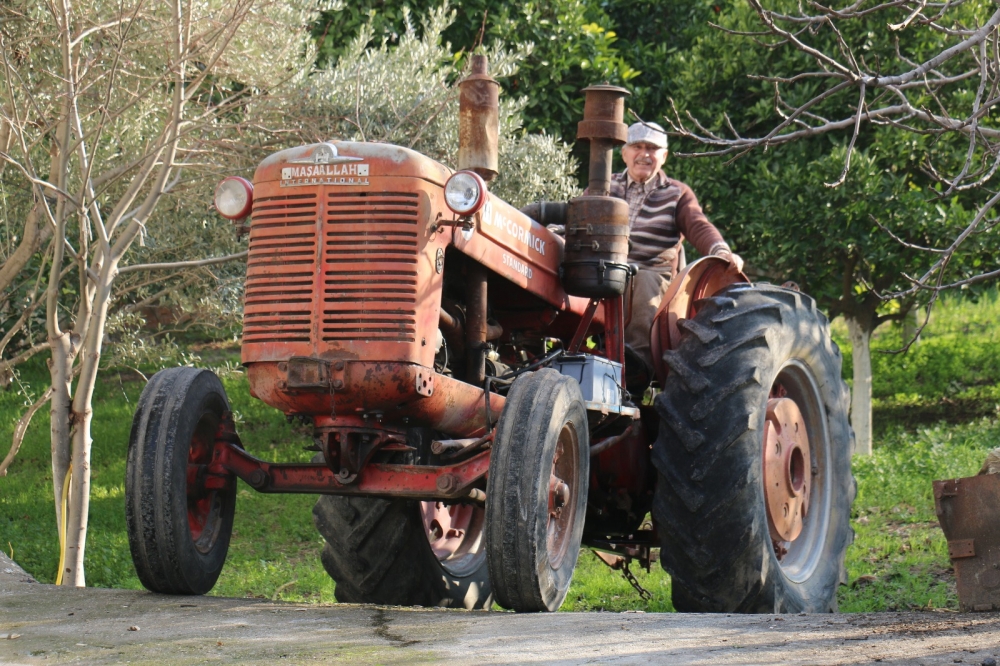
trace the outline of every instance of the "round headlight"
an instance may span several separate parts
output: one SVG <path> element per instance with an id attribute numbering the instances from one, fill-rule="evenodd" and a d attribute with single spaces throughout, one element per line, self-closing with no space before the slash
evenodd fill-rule
<path id="1" fill-rule="evenodd" d="M 245 218 L 251 211 L 253 199 L 253 186 L 246 178 L 232 176 L 224 179 L 218 186 L 215 192 L 214 203 L 217 210 L 222 216 L 232 220 Z"/>
<path id="2" fill-rule="evenodd" d="M 444 192 L 447 205 L 454 213 L 464 216 L 469 216 L 477 213 L 486 201 L 486 186 L 484 180 L 476 173 L 469 171 L 460 171 L 453 174 L 445 184 Z"/>

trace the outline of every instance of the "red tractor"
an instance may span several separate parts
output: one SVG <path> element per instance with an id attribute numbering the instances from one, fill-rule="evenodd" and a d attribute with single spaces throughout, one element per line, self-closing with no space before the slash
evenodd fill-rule
<path id="1" fill-rule="evenodd" d="M 851 436 L 839 349 L 831 342 L 827 320 L 810 297 L 795 290 L 750 282 L 715 257 L 698 260 L 675 276 L 650 333 L 657 367 L 644 374 L 622 341 L 629 314 L 628 216 L 626 202 L 607 196 L 612 148 L 624 142 L 624 90 L 608 86 L 589 87 L 579 137 L 591 141 L 589 194 L 563 204 L 537 204 L 520 211 L 489 193 L 486 184 L 497 171 L 497 87 L 478 56 L 461 88 L 459 171 L 396 145 L 334 141 L 280 151 L 261 162 L 252 181 L 229 177 L 217 188 L 216 207 L 231 220 L 250 218 L 242 355 L 252 395 L 292 417 L 312 422 L 317 454 L 310 464 L 278 464 L 260 460 L 243 450 L 220 379 L 206 369 L 174 368 L 156 373 L 143 392 L 133 422 L 127 463 L 126 512 L 131 551 L 140 580 L 150 591 L 197 595 L 211 590 L 224 564 L 233 524 L 237 477 L 259 492 L 319 494 L 314 521 L 326 541 L 321 557 L 342 602 L 489 608 L 493 603 L 519 611 L 556 611 L 567 594 L 581 545 L 600 551 L 608 562 L 650 564 L 655 548 L 672 579 L 673 601 L 678 611 L 817 612 L 836 609 L 855 487 L 850 468 Z M 565 225 L 564 239 L 546 228 L 553 221 Z"/>

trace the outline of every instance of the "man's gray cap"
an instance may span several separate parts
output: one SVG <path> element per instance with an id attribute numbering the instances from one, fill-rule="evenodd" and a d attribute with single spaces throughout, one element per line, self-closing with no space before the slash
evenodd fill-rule
<path id="1" fill-rule="evenodd" d="M 666 148 L 668 144 L 667 135 L 664 129 L 658 124 L 651 122 L 636 122 L 628 128 L 627 139 L 626 145 L 641 143 L 648 143 L 656 146 L 659 148 Z"/>

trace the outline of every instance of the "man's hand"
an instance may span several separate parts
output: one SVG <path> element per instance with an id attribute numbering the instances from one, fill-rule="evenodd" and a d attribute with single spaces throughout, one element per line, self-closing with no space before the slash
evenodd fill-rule
<path id="1" fill-rule="evenodd" d="M 713 253 L 713 255 L 726 260 L 729 262 L 728 270 L 739 273 L 742 272 L 744 264 L 744 260 L 738 255 L 725 248 L 720 248 Z"/>

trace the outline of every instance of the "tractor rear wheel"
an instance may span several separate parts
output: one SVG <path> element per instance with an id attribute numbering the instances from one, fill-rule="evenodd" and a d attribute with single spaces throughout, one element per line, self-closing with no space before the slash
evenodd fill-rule
<path id="1" fill-rule="evenodd" d="M 457 607 L 471 609 L 488 609 L 493 603 L 483 544 L 484 510 L 474 505 L 340 496 L 321 496 L 313 510 L 315 525 L 326 541 L 321 557 L 324 567 L 335 582 L 335 595 L 338 602 Z"/>
<path id="2" fill-rule="evenodd" d="M 233 525 L 236 495 L 236 477 L 229 476 L 222 487 L 206 487 L 204 469 L 212 459 L 218 427 L 229 406 L 223 386 L 217 376 L 208 370 L 184 367 L 161 370 L 152 377 L 141 394 L 133 421 L 127 456 L 125 488 L 126 522 L 131 554 L 140 582 L 151 591 L 172 594 L 203 594 L 211 590 L 220 575 L 227 553 Z"/>
<path id="3" fill-rule="evenodd" d="M 663 355 L 670 372 L 655 405 L 662 422 L 652 456 L 659 474 L 653 513 L 662 542 L 661 563 L 672 576 L 674 606 L 679 610 L 702 612 L 835 612 L 838 585 L 846 581 L 843 556 L 854 535 L 848 523 L 856 486 L 849 466 L 853 436 L 847 420 L 848 390 L 841 377 L 841 354 L 830 338 L 828 322 L 809 296 L 777 287 L 739 285 L 698 303 L 698 313 L 681 325 L 682 337 L 678 348 Z"/>
<path id="4" fill-rule="evenodd" d="M 486 495 L 487 559 L 497 601 L 502 606 L 518 611 L 556 611 L 562 603 L 568 590 L 579 554 L 587 500 L 589 476 L 589 434 L 586 410 L 578 382 L 551 369 L 545 369 L 517 378 L 510 390 L 495 433 Z"/>

